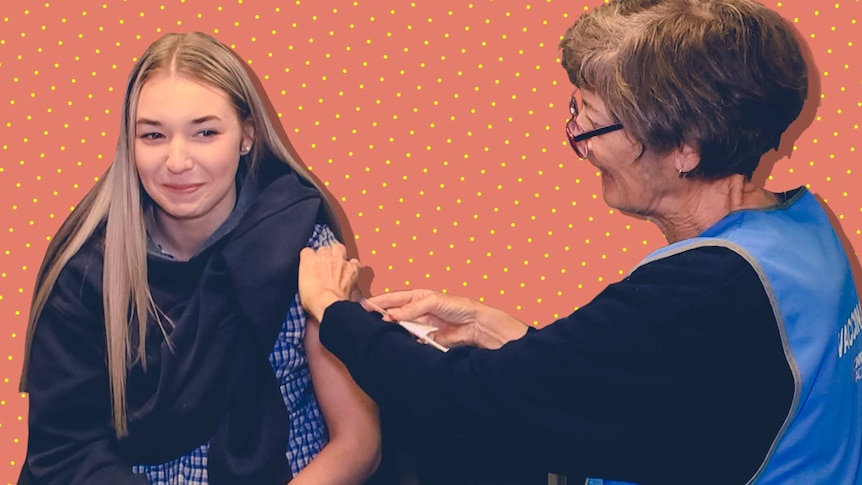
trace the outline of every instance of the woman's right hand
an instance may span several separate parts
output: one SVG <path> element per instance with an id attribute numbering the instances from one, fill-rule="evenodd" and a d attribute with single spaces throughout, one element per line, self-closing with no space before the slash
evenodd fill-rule
<path id="1" fill-rule="evenodd" d="M 306 246 L 300 253 L 300 260 L 298 282 L 298 291 L 302 305 L 307 312 L 318 322 L 322 321 L 324 312 L 328 306 L 337 301 L 350 300 L 356 292 L 356 283 L 361 266 L 358 260 L 354 259 L 348 260 L 345 246 L 339 243 L 335 243 L 315 249 Z"/>
<path id="2" fill-rule="evenodd" d="M 522 337 L 527 331 L 527 325 L 500 310 L 488 306 L 469 298 L 445 294 L 431 290 L 419 289 L 381 294 L 367 299 L 373 304 L 385 309 L 393 320 L 413 321 L 433 326 L 439 329 L 430 336 L 436 341 L 446 346 L 468 345 L 491 349 L 497 349 L 507 342 Z"/>

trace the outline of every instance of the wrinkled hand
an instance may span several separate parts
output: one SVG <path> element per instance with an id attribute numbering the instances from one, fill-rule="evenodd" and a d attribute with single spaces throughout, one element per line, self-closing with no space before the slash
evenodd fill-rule
<path id="1" fill-rule="evenodd" d="M 413 321 L 433 326 L 439 329 L 432 334 L 434 340 L 445 346 L 469 345 L 486 348 L 497 349 L 507 342 L 521 337 L 528 330 L 525 324 L 501 311 L 468 298 L 421 289 L 388 293 L 369 298 L 370 302 L 387 310 L 392 319 Z"/>
<path id="2" fill-rule="evenodd" d="M 348 260 L 345 246 L 339 243 L 335 243 L 330 246 L 323 246 L 316 250 L 306 247 L 300 253 L 298 290 L 302 306 L 315 320 L 320 321 L 326 308 L 336 301 L 353 299 L 358 293 L 356 285 L 361 266 L 358 260 L 354 259 Z"/>

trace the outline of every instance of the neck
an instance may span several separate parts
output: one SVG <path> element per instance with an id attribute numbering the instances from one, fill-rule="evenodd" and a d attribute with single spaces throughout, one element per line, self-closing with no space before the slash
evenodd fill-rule
<path id="1" fill-rule="evenodd" d="M 180 261 L 188 261 L 202 248 L 204 243 L 227 218 L 229 214 L 220 215 L 210 214 L 209 217 L 189 219 L 177 219 L 154 207 L 153 212 L 151 236 L 160 245 L 164 251 Z"/>
<path id="2" fill-rule="evenodd" d="M 672 209 L 650 217 L 662 231 L 669 243 L 675 242 L 697 236 L 729 214 L 738 210 L 767 208 L 775 205 L 778 201 L 775 195 L 757 186 L 740 175 L 734 175 L 716 180 L 686 180 L 681 182 L 687 184 L 685 188 L 671 204 Z"/>

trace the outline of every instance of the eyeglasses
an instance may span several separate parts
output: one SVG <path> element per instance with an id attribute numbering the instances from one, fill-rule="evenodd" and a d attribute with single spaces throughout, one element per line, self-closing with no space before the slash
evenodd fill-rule
<path id="1" fill-rule="evenodd" d="M 622 129 L 624 125 L 617 123 L 585 132 L 582 127 L 578 124 L 576 119 L 579 113 L 578 102 L 574 94 L 571 98 L 569 107 L 571 115 L 570 119 L 566 125 L 566 132 L 570 145 L 578 156 L 582 159 L 586 159 L 589 154 L 589 148 L 586 142 L 590 138 Z"/>

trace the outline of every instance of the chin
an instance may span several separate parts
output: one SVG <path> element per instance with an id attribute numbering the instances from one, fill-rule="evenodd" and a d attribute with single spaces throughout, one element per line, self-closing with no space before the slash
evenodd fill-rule
<path id="1" fill-rule="evenodd" d="M 617 210 L 626 214 L 630 215 L 634 215 L 639 212 L 637 208 L 631 206 L 631 204 L 627 204 L 626 201 L 622 200 L 617 193 L 608 194 L 606 190 L 603 194 L 603 199 L 607 206 L 608 206 L 612 209 Z"/>
<path id="2" fill-rule="evenodd" d="M 619 194 L 615 187 L 613 188 L 608 187 L 608 185 L 603 182 L 602 185 L 602 195 L 603 199 L 608 206 L 615 209 L 620 209 L 619 204 L 620 200 Z"/>
<path id="3" fill-rule="evenodd" d="M 164 205 L 159 205 L 159 207 L 164 214 L 173 219 L 180 220 L 184 220 L 193 219 L 199 216 L 200 208 L 196 206 L 192 207 L 182 204 L 166 204 Z"/>

